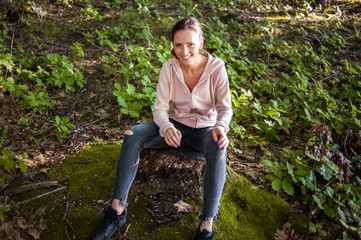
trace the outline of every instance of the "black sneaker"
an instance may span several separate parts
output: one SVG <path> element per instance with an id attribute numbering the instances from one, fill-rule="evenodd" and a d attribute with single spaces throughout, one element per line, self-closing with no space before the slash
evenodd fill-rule
<path id="1" fill-rule="evenodd" d="M 200 225 L 197 230 L 195 239 L 193 240 L 212 240 L 214 237 L 214 231 L 210 232 L 204 229 L 201 233 L 200 230 Z"/>
<path id="2" fill-rule="evenodd" d="M 115 210 L 111 207 L 110 206 L 107 210 L 103 219 L 96 229 L 94 231 L 92 234 L 92 240 L 109 240 L 115 232 L 119 230 L 125 223 L 126 221 L 127 212 L 126 208 L 121 215 L 117 215 L 117 211 Z"/>

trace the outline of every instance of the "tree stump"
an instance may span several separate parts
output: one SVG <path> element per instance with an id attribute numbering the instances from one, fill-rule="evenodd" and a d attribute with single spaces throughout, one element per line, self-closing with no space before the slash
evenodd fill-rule
<path id="1" fill-rule="evenodd" d="M 144 207 L 153 215 L 155 220 L 159 225 L 174 221 L 180 218 L 184 212 L 192 212 L 193 207 L 184 201 L 184 197 L 189 197 L 195 199 L 202 195 L 203 172 L 205 165 L 205 159 L 204 155 L 188 147 L 183 147 L 176 149 L 147 149 L 142 152 L 140 159 L 138 173 L 131 189 L 131 194 L 147 196 L 153 199 L 153 202 Z"/>

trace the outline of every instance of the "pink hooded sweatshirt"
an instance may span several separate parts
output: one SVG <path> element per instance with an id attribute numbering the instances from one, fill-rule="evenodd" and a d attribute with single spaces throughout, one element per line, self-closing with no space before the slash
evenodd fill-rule
<path id="1" fill-rule="evenodd" d="M 212 57 L 209 53 L 205 53 L 209 56 L 206 64 L 205 69 L 198 82 L 191 92 L 185 84 L 182 71 L 178 61 L 174 56 L 167 62 L 163 64 L 159 77 L 157 89 L 157 95 L 154 106 L 153 113 L 154 120 L 160 129 L 160 136 L 164 137 L 165 133 L 167 129 L 174 126 L 169 120 L 170 118 L 190 127 L 195 128 L 200 128 L 212 126 L 215 128 L 223 128 L 226 133 L 229 131 L 229 125 L 233 113 L 231 105 L 231 101 L 228 77 L 224 62 L 221 59 Z M 169 111 L 170 102 L 172 103 Z"/>

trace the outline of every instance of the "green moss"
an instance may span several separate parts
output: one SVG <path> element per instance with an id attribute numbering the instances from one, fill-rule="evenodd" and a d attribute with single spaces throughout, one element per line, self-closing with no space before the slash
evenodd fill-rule
<path id="1" fill-rule="evenodd" d="M 67 234 L 73 239 L 89 239 L 91 233 L 102 218 L 101 210 L 105 203 L 110 200 L 115 173 L 117 157 L 121 146 L 115 144 L 94 146 L 77 155 L 72 155 L 61 163 L 53 165 L 49 173 L 49 180 L 57 180 L 68 189 L 30 202 L 27 206 L 37 209 L 45 209 L 47 229 L 42 233 L 42 239 L 67 239 Z M 228 168 L 229 178 L 225 186 L 221 202 L 221 206 L 217 221 L 214 228 L 216 235 L 216 239 L 270 239 L 274 234 L 288 219 L 288 204 L 277 197 L 253 185 L 243 177 Z M 182 218 L 176 222 L 158 226 L 150 213 L 145 209 L 145 205 L 154 200 L 147 197 L 136 196 L 131 190 L 128 201 L 129 203 L 127 223 L 120 231 L 122 235 L 128 228 L 127 235 L 133 239 L 164 240 L 169 239 L 171 235 L 173 240 L 192 239 L 199 223 L 198 218 L 201 212 L 202 198 L 194 200 L 187 198 L 183 199 L 194 207 L 193 213 L 184 214 Z M 62 221 L 67 195 L 69 200 L 69 207 L 66 217 L 67 221 Z M 22 196 L 25 200 L 39 194 L 39 190 Z"/>
<path id="2" fill-rule="evenodd" d="M 281 199 L 253 185 L 242 176 L 239 175 L 229 168 L 230 179 L 225 186 L 221 203 L 221 207 L 218 220 L 215 226 L 215 231 L 219 239 L 270 239 L 274 234 L 288 219 L 289 212 L 287 203 Z"/>

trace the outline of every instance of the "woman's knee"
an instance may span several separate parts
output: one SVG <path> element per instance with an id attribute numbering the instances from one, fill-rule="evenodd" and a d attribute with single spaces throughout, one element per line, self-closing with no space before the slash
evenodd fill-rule
<path id="1" fill-rule="evenodd" d="M 208 164 L 213 164 L 220 165 L 218 164 L 224 165 L 226 164 L 227 158 L 227 154 L 226 150 L 222 149 L 212 149 L 211 151 L 207 152 L 206 156 L 206 160 Z M 218 146 L 214 147 L 217 148 L 218 148 Z"/>
<path id="2" fill-rule="evenodd" d="M 128 129 L 123 133 L 126 135 L 134 135 L 133 131 L 129 129 Z"/>

